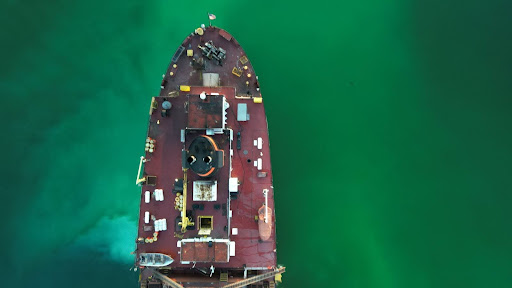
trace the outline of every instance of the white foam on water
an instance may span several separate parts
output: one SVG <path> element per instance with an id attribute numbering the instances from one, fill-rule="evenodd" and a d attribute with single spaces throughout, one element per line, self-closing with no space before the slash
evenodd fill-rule
<path id="1" fill-rule="evenodd" d="M 117 262 L 126 263 L 133 263 L 134 256 L 130 253 L 135 250 L 135 241 L 137 230 L 136 222 L 125 216 L 111 218 L 109 217 L 104 217 L 99 220 L 96 225 L 77 238 L 73 245 L 80 247 L 87 248 L 100 253 L 106 258 Z"/>

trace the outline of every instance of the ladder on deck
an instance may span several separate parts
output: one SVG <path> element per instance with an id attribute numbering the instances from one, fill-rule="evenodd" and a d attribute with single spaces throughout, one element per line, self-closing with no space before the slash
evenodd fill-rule
<path id="1" fill-rule="evenodd" d="M 152 270 L 154 277 L 160 280 L 164 283 L 170 287 L 175 288 L 184 288 L 184 287 L 170 278 L 163 274 L 155 270 Z"/>
<path id="2" fill-rule="evenodd" d="M 220 282 L 228 282 L 228 273 L 221 273 L 220 276 Z"/>
<path id="3" fill-rule="evenodd" d="M 244 280 L 239 281 L 222 287 L 223 288 L 238 288 L 246 286 L 269 278 L 281 273 L 285 272 L 285 267 L 282 267 L 278 269 L 277 270 L 262 274 L 251 277 Z"/>

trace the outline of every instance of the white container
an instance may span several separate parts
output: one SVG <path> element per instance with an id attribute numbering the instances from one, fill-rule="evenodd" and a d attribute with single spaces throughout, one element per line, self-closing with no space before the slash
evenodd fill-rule
<path id="1" fill-rule="evenodd" d="M 165 200 L 163 198 L 163 189 L 155 189 L 154 193 L 155 195 L 155 200 L 157 201 L 161 201 Z"/>
<path id="2" fill-rule="evenodd" d="M 234 178 L 229 178 L 229 192 L 238 192 L 238 178 L 236 177 L 232 177 Z"/>
<path id="3" fill-rule="evenodd" d="M 148 211 L 145 212 L 145 217 L 144 217 L 146 225 L 148 222 L 149 224 L 150 215 Z"/>
<path id="4" fill-rule="evenodd" d="M 145 191 L 145 203 L 150 203 L 150 191 Z"/>
<path id="5" fill-rule="evenodd" d="M 229 253 L 230 255 L 228 256 L 232 257 L 236 255 L 235 252 L 235 241 L 230 241 L 229 244 Z"/>

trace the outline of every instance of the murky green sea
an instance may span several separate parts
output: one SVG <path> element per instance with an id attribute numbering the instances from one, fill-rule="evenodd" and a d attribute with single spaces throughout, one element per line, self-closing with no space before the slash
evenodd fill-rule
<path id="1" fill-rule="evenodd" d="M 365 0 L 292 2 L 288 1 L 32 1 L 2 0 L 0 12 L 0 74 L 2 145 L 2 186 L 0 287 L 137 287 L 137 274 L 131 271 L 138 210 L 139 191 L 134 182 L 145 137 L 149 99 L 158 93 L 161 76 L 180 42 L 201 23 L 207 23 L 207 11 L 217 14 L 214 24 L 230 31 L 245 48 L 258 73 L 268 115 L 277 206 L 278 261 L 287 266 L 283 287 L 512 287 L 512 27 L 512 6 L 509 1 L 445 1 Z"/>

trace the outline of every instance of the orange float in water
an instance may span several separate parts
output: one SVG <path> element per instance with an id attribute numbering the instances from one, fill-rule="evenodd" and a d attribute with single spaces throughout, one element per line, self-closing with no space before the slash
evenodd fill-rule
<path id="1" fill-rule="evenodd" d="M 261 240 L 264 241 L 268 240 L 270 238 L 272 229 L 272 209 L 268 208 L 264 205 L 263 206 L 259 208 L 258 212 L 259 216 L 258 220 L 259 234 Z M 267 213 L 267 221 L 265 221 L 265 213 Z"/>

